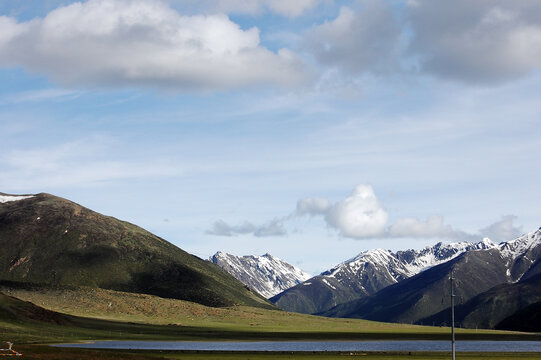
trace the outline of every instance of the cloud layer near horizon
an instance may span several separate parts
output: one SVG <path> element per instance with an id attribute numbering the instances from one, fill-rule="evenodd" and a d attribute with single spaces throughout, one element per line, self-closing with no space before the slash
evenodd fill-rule
<path id="1" fill-rule="evenodd" d="M 512 225 L 516 217 L 512 215 L 503 216 L 502 219 L 482 229 L 477 233 L 470 233 L 456 229 L 446 223 L 441 215 L 429 215 L 424 221 L 414 217 L 399 218 L 392 223 L 389 222 L 389 215 L 377 198 L 373 188 L 369 185 L 360 184 L 345 198 L 333 204 L 330 200 L 323 198 L 304 198 L 298 200 L 296 210 L 290 215 L 275 219 L 264 225 L 253 225 L 249 221 L 237 226 L 232 226 L 221 220 L 216 221 L 207 233 L 212 235 L 223 236 L 253 235 L 257 237 L 266 236 L 284 236 L 288 234 L 284 223 L 298 217 L 307 216 L 323 217 L 327 226 L 338 231 L 341 236 L 354 239 L 395 238 L 435 238 L 439 239 L 472 241 L 487 237 L 495 241 L 507 241 L 517 237 L 522 233 L 522 228 Z"/>

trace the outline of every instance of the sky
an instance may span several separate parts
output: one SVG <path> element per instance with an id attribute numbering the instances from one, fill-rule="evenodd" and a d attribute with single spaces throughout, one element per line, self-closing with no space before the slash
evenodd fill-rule
<path id="1" fill-rule="evenodd" d="M 271 253 L 314 275 L 369 249 L 419 249 L 437 242 L 478 241 L 487 236 L 497 243 L 540 228 L 541 182 L 541 2 L 534 0 L 349 0 L 90 0 L 0 1 L 0 192 L 15 194 L 52 193 L 95 210 L 136 224 L 204 259 L 219 251 L 240 255 Z"/>

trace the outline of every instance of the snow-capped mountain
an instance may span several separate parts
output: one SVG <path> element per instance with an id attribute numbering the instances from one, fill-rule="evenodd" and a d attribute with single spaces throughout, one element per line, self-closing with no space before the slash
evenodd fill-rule
<path id="1" fill-rule="evenodd" d="M 415 275 L 384 288 L 374 294 L 342 303 L 322 313 L 326 316 L 339 317 L 353 317 L 379 321 L 443 325 L 447 321 L 450 311 L 445 309 L 450 305 L 448 301 L 442 301 L 442 289 L 448 288 L 451 271 L 456 280 L 455 293 L 459 302 L 465 305 L 458 307 L 459 318 L 462 326 L 477 327 L 493 327 L 505 317 L 510 315 L 524 307 L 539 301 L 537 286 L 541 272 L 541 229 L 515 239 L 495 245 L 487 241 L 476 244 L 479 249 L 470 249 L 444 262 L 426 269 Z M 429 258 L 434 258 L 428 250 Z"/>
<path id="2" fill-rule="evenodd" d="M 510 282 L 517 282 L 523 278 L 527 278 L 541 272 L 541 227 L 538 230 L 524 235 L 518 238 L 508 242 L 503 242 L 498 245 L 498 249 L 502 258 L 505 262 L 507 270 L 507 275 Z"/>
<path id="3" fill-rule="evenodd" d="M 299 285 L 287 290 L 271 299 L 276 305 L 285 310 L 307 313 L 319 313 L 339 304 L 373 294 L 386 287 L 401 281 L 439 264 L 449 261 L 466 252 L 498 248 L 503 245 L 497 245 L 487 238 L 477 243 L 461 242 L 447 244 L 441 243 L 418 250 L 409 250 L 394 252 L 381 249 L 368 250 Z M 520 246 L 515 244 L 513 248 L 517 248 Z"/>
<path id="4" fill-rule="evenodd" d="M 312 276 L 288 263 L 267 253 L 261 256 L 237 256 L 221 252 L 218 252 L 208 260 L 221 267 L 240 281 L 263 296 L 269 298 L 277 294 L 310 278 Z"/>

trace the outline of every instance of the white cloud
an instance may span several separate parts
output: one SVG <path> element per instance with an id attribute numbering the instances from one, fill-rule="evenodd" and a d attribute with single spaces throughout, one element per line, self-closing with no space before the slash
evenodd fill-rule
<path id="1" fill-rule="evenodd" d="M 334 204 L 327 213 L 325 219 L 329 225 L 339 230 L 343 236 L 355 238 L 378 237 L 384 233 L 388 220 L 388 214 L 381 206 L 371 186 L 365 185 L 358 185 L 348 197 L 341 201 Z"/>
<path id="2" fill-rule="evenodd" d="M 292 18 L 299 16 L 316 7 L 325 0 L 246 0 L 191 0 L 191 2 L 195 2 L 200 10 L 206 9 L 216 12 L 257 15 L 262 13 L 266 10 L 276 14 Z"/>
<path id="3" fill-rule="evenodd" d="M 343 76 L 370 74 L 420 73 L 472 83 L 500 83 L 521 77 L 541 67 L 541 2 L 526 0 L 509 1 L 505 0 L 459 0 L 455 1 L 435 0 L 423 0 L 407 1 L 404 7 L 398 7 L 387 1 L 360 0 L 350 7 L 343 7 L 336 18 L 316 26 L 305 34 L 304 43 L 305 48 L 323 68 L 323 73 L 331 68 L 339 69 Z"/>
<path id="4" fill-rule="evenodd" d="M 331 203 L 328 199 L 322 198 L 304 198 L 297 201 L 296 213 L 298 216 L 307 215 L 322 215 L 326 214 L 331 207 Z"/>
<path id="5" fill-rule="evenodd" d="M 252 235 L 258 237 L 283 236 L 288 234 L 284 226 L 282 219 L 275 219 L 268 223 L 263 225 L 255 225 L 249 222 L 245 222 L 239 225 L 230 225 L 222 220 L 218 220 L 213 223 L 212 228 L 206 231 L 206 234 L 218 236 L 229 236 L 227 237 L 242 235 Z"/>
<path id="6" fill-rule="evenodd" d="M 262 85 L 294 86 L 306 79 L 301 60 L 286 48 L 275 53 L 260 45 L 258 28 L 244 30 L 224 14 L 183 16 L 162 2 L 146 0 L 90 0 L 83 3 L 76 3 L 53 10 L 45 18 L 19 23 L 8 17 L 0 17 L 0 66 L 21 66 L 31 71 L 44 74 L 62 85 L 81 86 L 144 86 L 182 90 L 208 91 Z"/>
<path id="7" fill-rule="evenodd" d="M 406 7 L 408 17 L 414 33 L 411 45 L 411 52 L 421 56 L 421 64 L 423 69 L 437 75 L 462 80 L 466 82 L 500 82 L 522 76 L 541 66 L 541 2 L 525 0 L 480 0 L 476 1 L 464 0 L 449 1 L 417 0 L 414 4 Z"/>
<path id="8" fill-rule="evenodd" d="M 394 17 L 390 4 L 384 1 L 364 0 L 361 9 L 357 10 L 347 7 L 342 7 L 337 18 L 315 27 L 305 35 L 305 47 L 322 65 L 339 68 L 347 73 L 360 74 L 366 72 L 389 72 L 398 68 L 398 54 L 401 38 L 401 30 L 400 25 Z"/>
<path id="9" fill-rule="evenodd" d="M 278 14 L 290 17 L 294 17 L 298 16 L 302 14 L 308 10 L 315 8 L 322 0 L 297 0 L 293 1 L 289 0 L 267 0 L 266 3 L 266 7 L 272 11 Z"/>
<path id="10" fill-rule="evenodd" d="M 416 218 L 412 217 L 397 219 L 390 227 L 388 233 L 389 237 L 435 238 L 462 239 L 468 239 L 473 236 L 461 231 L 455 230 L 449 225 L 445 225 L 443 217 L 438 215 L 431 215 L 426 220 L 422 221 Z"/>
<path id="11" fill-rule="evenodd" d="M 487 237 L 496 242 L 508 241 L 518 237 L 523 233 L 522 227 L 515 227 L 513 223 L 518 218 L 513 215 L 507 215 L 503 216 L 501 220 L 490 225 L 485 228 L 479 230 L 480 234 L 485 237 Z"/>
<path id="12" fill-rule="evenodd" d="M 474 241 L 484 237 L 489 237 L 496 241 L 510 240 L 521 234 L 521 228 L 512 226 L 516 217 L 511 215 L 505 216 L 499 221 L 481 230 L 477 233 L 469 233 L 455 228 L 445 223 L 443 216 L 439 215 L 429 215 L 424 221 L 414 217 L 407 217 L 399 218 L 390 224 L 388 214 L 379 201 L 373 189 L 370 185 L 359 184 L 348 197 L 333 204 L 327 198 L 304 198 L 298 200 L 296 210 L 290 215 L 274 219 L 265 225 L 255 225 L 246 221 L 242 225 L 232 226 L 221 220 L 215 222 L 212 227 L 207 233 L 220 236 L 233 236 L 250 234 L 257 237 L 268 236 L 283 236 L 288 234 L 285 226 L 285 222 L 304 216 L 321 216 L 329 227 L 337 230 L 341 236 L 356 239 L 394 239 L 403 238 L 434 239 Z"/>

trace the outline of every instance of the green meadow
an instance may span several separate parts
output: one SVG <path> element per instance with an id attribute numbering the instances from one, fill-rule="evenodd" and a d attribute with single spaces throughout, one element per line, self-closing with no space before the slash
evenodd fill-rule
<path id="1" fill-rule="evenodd" d="M 53 348 L 44 344 L 98 340 L 243 340 L 360 340 L 393 339 L 449 339 L 450 328 L 381 323 L 355 319 L 335 319 L 241 306 L 224 308 L 213 308 L 190 302 L 162 298 L 154 296 L 91 288 L 11 288 L 4 286 L 0 291 L 15 297 L 0 296 L 0 339 L 13 342 L 16 350 L 24 353 L 26 359 L 338 359 L 351 358 L 374 359 L 439 359 L 450 358 L 446 353 L 386 353 L 382 352 L 360 353 L 277 353 L 255 352 L 246 353 L 230 352 L 142 351 L 97 350 L 90 349 Z M 478 340 L 484 339 L 499 340 L 541 340 L 541 335 L 498 331 L 457 329 L 457 339 Z M 541 354 L 507 354 L 461 353 L 459 359 L 540 359 Z"/>

